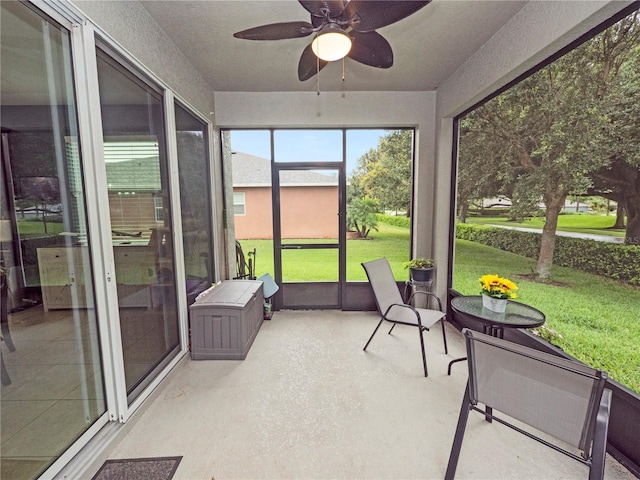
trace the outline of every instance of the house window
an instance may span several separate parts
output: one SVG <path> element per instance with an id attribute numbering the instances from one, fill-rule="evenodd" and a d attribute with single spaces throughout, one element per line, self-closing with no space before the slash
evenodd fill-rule
<path id="1" fill-rule="evenodd" d="M 246 215 L 245 206 L 245 193 L 243 192 L 233 193 L 234 215 Z"/>
<path id="2" fill-rule="evenodd" d="M 160 197 L 154 197 L 154 202 L 155 218 L 156 222 L 160 222 L 160 223 L 164 222 L 164 214 L 163 199 Z"/>

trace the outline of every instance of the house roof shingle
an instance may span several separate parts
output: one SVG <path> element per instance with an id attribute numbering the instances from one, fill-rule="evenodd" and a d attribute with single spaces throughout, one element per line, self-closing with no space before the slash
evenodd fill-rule
<path id="1" fill-rule="evenodd" d="M 271 186 L 271 169 L 270 160 L 240 152 L 233 152 L 232 157 L 232 175 L 234 187 L 262 187 Z M 338 177 L 323 174 L 317 171 L 307 170 L 286 170 L 281 172 L 281 186 L 338 186 Z"/>

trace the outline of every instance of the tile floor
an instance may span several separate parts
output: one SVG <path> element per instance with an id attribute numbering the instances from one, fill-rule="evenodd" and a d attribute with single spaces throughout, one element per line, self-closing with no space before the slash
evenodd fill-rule
<path id="1" fill-rule="evenodd" d="M 87 328 L 92 316 L 89 310 L 72 311 L 64 310 L 44 312 L 41 306 L 10 314 L 9 318 L 11 338 L 17 350 L 11 352 L 2 343 L 2 357 L 11 380 L 11 385 L 3 385 L 0 391 L 1 435 L 0 477 L 7 480 L 34 478 L 92 423 L 105 409 L 99 372 L 95 331 Z M 98 371 L 98 379 L 93 376 Z"/>
<path id="2" fill-rule="evenodd" d="M 4 480 L 19 480 L 35 478 L 93 423 L 106 409 L 100 365 L 100 358 L 93 309 L 43 311 L 42 305 L 9 314 L 11 338 L 16 347 L 15 351 L 9 351 L 5 342 L 1 344 L 3 361 L 11 380 L 11 385 L 2 385 L 0 392 L 0 477 Z M 178 340 L 174 330 L 169 330 L 169 339 L 163 324 L 164 318 L 160 309 L 122 308 L 125 365 L 127 382 L 132 385 L 152 368 L 157 360 L 167 350 L 167 344 L 173 344 Z"/>

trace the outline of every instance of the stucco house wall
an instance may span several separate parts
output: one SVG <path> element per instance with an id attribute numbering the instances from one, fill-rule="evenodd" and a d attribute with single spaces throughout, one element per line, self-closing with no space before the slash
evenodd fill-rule
<path id="1" fill-rule="evenodd" d="M 325 239 L 338 237 L 338 197 L 337 186 L 281 187 L 281 227 L 283 239 Z M 270 187 L 234 187 L 234 193 L 245 192 L 245 214 L 234 215 L 236 239 L 273 239 L 272 216 L 272 200 Z"/>
<path id="2" fill-rule="evenodd" d="M 234 214 L 235 232 L 235 237 L 240 240 L 247 239 L 270 239 L 273 237 L 272 218 L 272 191 L 270 187 L 233 187 L 233 193 L 245 193 L 245 214 Z"/>
<path id="3" fill-rule="evenodd" d="M 337 238 L 339 225 L 338 208 L 338 193 L 337 178 L 315 170 L 284 169 L 279 171 L 280 221 L 282 238 L 314 239 Z M 270 160 L 234 150 L 231 159 L 233 193 L 244 193 L 244 214 L 234 214 L 235 239 L 273 239 L 272 204 L 272 166 Z"/>
<path id="4" fill-rule="evenodd" d="M 330 238 L 337 239 L 338 235 L 338 195 L 337 186 L 319 186 L 315 187 L 287 187 L 281 188 L 281 224 L 283 238 L 320 239 L 326 239 Z"/>

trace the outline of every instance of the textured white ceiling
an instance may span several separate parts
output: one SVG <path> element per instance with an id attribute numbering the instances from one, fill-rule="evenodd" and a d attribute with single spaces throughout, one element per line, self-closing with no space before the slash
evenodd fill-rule
<path id="1" fill-rule="evenodd" d="M 310 41 L 310 37 L 275 41 L 252 41 L 233 38 L 234 32 L 265 24 L 290 21 L 309 21 L 310 15 L 296 0 L 258 1 L 232 0 L 176 1 L 142 1 L 146 9 L 213 87 L 215 91 L 249 91 L 258 92 L 281 91 L 314 91 L 317 87 L 316 77 L 301 83 L 297 77 L 297 67 L 300 54 Z M 394 50 L 394 65 L 389 69 L 379 69 L 362 65 L 347 58 L 345 62 L 345 81 L 341 82 L 343 62 L 333 62 L 320 72 L 320 86 L 323 91 L 422 91 L 435 90 L 496 32 L 528 2 L 524 1 L 490 0 L 435 0 L 410 17 L 378 30 L 389 42 Z"/>

